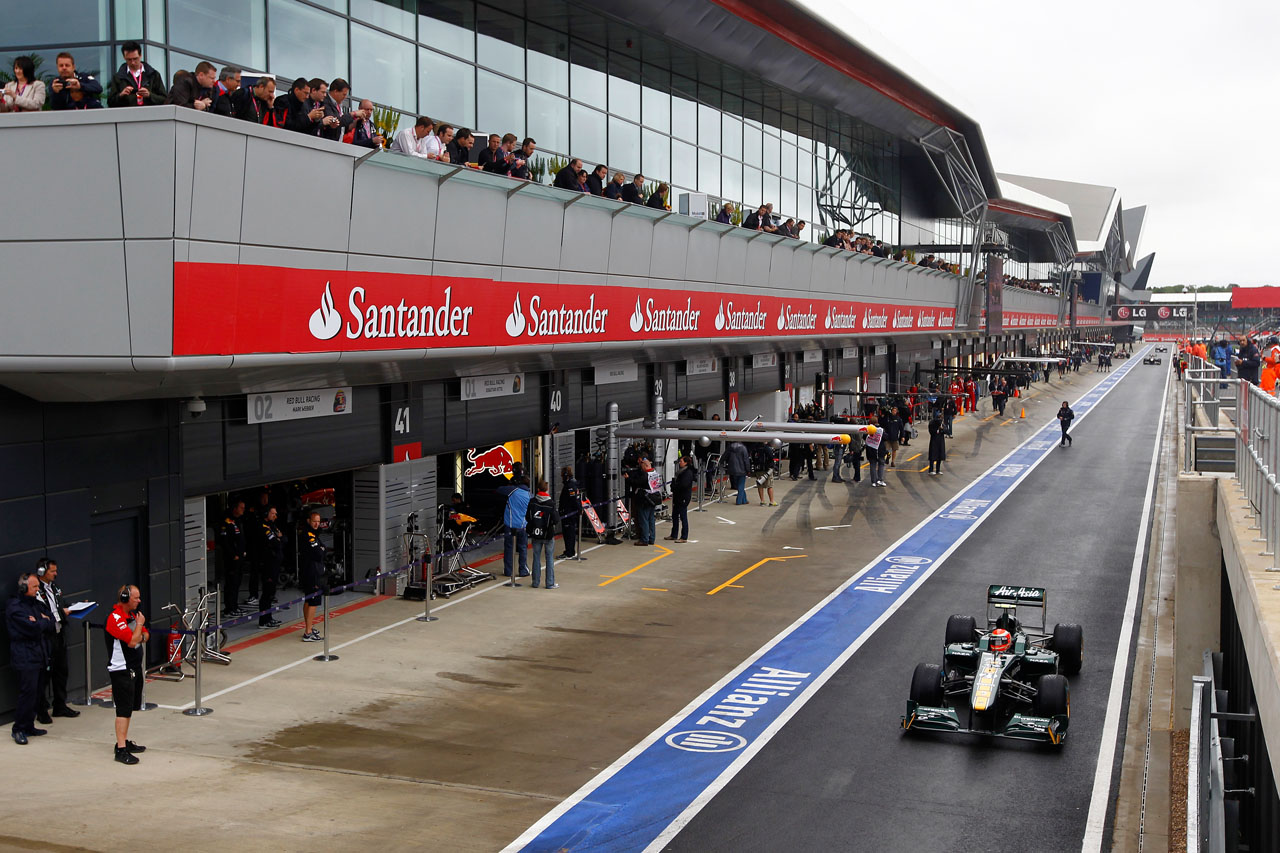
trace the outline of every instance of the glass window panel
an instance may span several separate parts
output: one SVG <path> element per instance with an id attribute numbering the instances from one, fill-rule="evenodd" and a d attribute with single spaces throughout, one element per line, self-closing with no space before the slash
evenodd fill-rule
<path id="1" fill-rule="evenodd" d="M 475 6 L 473 0 L 418 0 L 418 37 L 421 42 L 470 60 L 475 57 Z"/>
<path id="2" fill-rule="evenodd" d="M 646 86 L 642 91 L 642 118 L 645 125 L 663 133 L 669 133 L 671 120 L 671 99 L 669 94 Z"/>
<path id="3" fill-rule="evenodd" d="M 115 37 L 119 40 L 143 40 L 143 0 L 116 0 L 115 9 Z"/>
<path id="4" fill-rule="evenodd" d="M 671 132 L 674 137 L 697 143 L 697 103 L 677 96 L 673 96 L 671 100 Z"/>
<path id="5" fill-rule="evenodd" d="M 3 14 L 0 18 L 0 43 L 15 45 L 61 43 L 103 40 L 111 38 L 108 0 L 28 0 L 28 2 L 6 2 Z M 11 75 L 12 67 L 3 70 Z"/>
<path id="6" fill-rule="evenodd" d="M 721 117 L 719 111 L 704 104 L 698 104 L 698 142 L 702 147 L 719 150 L 721 134 Z M 717 167 L 716 172 L 718 182 L 719 169 Z"/>
<path id="7" fill-rule="evenodd" d="M 635 121 L 640 121 L 640 86 L 636 83 L 611 74 L 608 81 L 609 96 L 608 107 L 610 113 Z"/>
<path id="8" fill-rule="evenodd" d="M 704 149 L 699 149 L 699 162 L 698 183 L 699 191 L 718 196 L 720 192 L 720 158 L 718 154 Z"/>
<path id="9" fill-rule="evenodd" d="M 474 65 L 419 47 L 418 54 L 419 94 L 418 113 L 470 128 L 475 125 L 476 84 L 475 79 L 476 71 Z"/>
<path id="10" fill-rule="evenodd" d="M 744 125 L 743 156 L 744 164 L 759 168 L 762 162 L 762 134 L 757 123 L 747 120 Z"/>
<path id="11" fill-rule="evenodd" d="M 320 69 L 335 77 L 349 78 L 347 72 L 348 47 L 347 38 L 347 22 L 331 14 L 288 0 L 269 0 L 268 13 L 271 19 L 270 48 L 271 72 L 288 78 L 316 74 Z M 283 82 L 278 91 L 284 92 L 289 86 Z M 356 92 L 359 97 L 367 96 Z"/>
<path id="12" fill-rule="evenodd" d="M 766 133 L 763 137 L 762 146 L 763 154 L 761 162 L 765 172 L 776 174 L 780 171 L 780 144 L 778 138 L 770 135 Z"/>
<path id="13" fill-rule="evenodd" d="M 561 95 L 568 93 L 569 77 L 568 54 L 568 40 L 567 36 L 541 26 L 529 24 L 527 31 L 528 46 L 526 51 L 527 71 L 527 82 L 544 88 Z"/>
<path id="14" fill-rule="evenodd" d="M 742 123 L 740 119 L 725 113 L 722 117 L 722 144 L 721 149 L 724 156 L 741 160 L 742 154 Z"/>
<path id="15" fill-rule="evenodd" d="M 784 141 L 782 145 L 782 155 L 780 171 L 781 176 L 785 179 L 795 180 L 797 178 L 796 165 L 796 159 L 797 151 L 794 145 Z"/>
<path id="16" fill-rule="evenodd" d="M 672 138 L 672 178 L 671 183 L 683 186 L 692 187 L 697 185 L 697 149 L 686 143 Z"/>
<path id="17" fill-rule="evenodd" d="M 779 212 L 785 217 L 799 217 L 797 209 L 797 188 L 794 182 L 783 180 L 782 184 L 780 200 L 779 204 L 780 208 Z"/>
<path id="18" fill-rule="evenodd" d="M 655 176 L 658 180 L 673 183 L 671 179 L 671 139 L 664 134 L 645 129 L 642 133 L 642 166 L 644 174 Z"/>
<path id="19" fill-rule="evenodd" d="M 526 134 L 525 97 L 525 88 L 523 84 L 484 70 L 478 70 L 477 101 L 477 128 L 485 134 L 492 133 L 504 134 L 510 132 L 523 139 Z"/>
<path id="20" fill-rule="evenodd" d="M 410 38 L 414 38 L 416 0 L 350 0 L 350 16 Z"/>
<path id="21" fill-rule="evenodd" d="M 721 195 L 725 200 L 737 202 L 743 198 L 742 174 L 742 164 L 736 160 L 722 159 L 722 176 Z"/>
<path id="22" fill-rule="evenodd" d="M 570 94 L 572 99 L 604 110 L 607 106 L 607 76 L 605 72 L 606 65 L 603 53 L 580 42 L 574 41 L 571 47 Z"/>
<path id="23" fill-rule="evenodd" d="M 143 57 L 145 61 L 154 67 L 164 80 L 169 80 L 167 59 L 165 51 L 159 48 L 143 45 Z M 118 68 L 119 54 L 117 53 L 106 67 L 111 74 Z"/>
<path id="24" fill-rule="evenodd" d="M 528 106 L 528 135 L 537 140 L 539 150 L 566 155 L 570 154 L 568 133 L 569 127 L 569 112 L 567 99 L 527 86 Z"/>
<path id="25" fill-rule="evenodd" d="M 610 117 L 608 122 L 609 130 L 609 163 L 616 170 L 632 173 L 641 170 L 640 143 L 640 127 L 615 117 Z"/>
<path id="26" fill-rule="evenodd" d="M 411 109 L 417 104 L 415 76 L 409 72 L 414 66 L 415 50 L 411 43 L 357 24 L 351 24 L 352 75 L 350 79 L 353 94 L 361 98 L 370 98 L 377 103 L 393 106 L 402 110 Z"/>
<path id="27" fill-rule="evenodd" d="M 147 0 L 147 9 L 146 24 L 148 39 L 162 42 L 167 40 L 165 0 Z"/>
<path id="28" fill-rule="evenodd" d="M 745 211 L 749 212 L 762 205 L 762 186 L 761 171 L 757 168 L 744 164 L 743 175 L 743 186 L 742 201 Z"/>
<path id="29" fill-rule="evenodd" d="M 209 3 L 202 0 L 170 0 L 169 34 L 172 45 L 194 55 L 205 55 L 236 62 L 244 66 L 262 68 L 266 61 L 266 40 L 263 0 L 225 0 L 225 2 Z M 342 23 L 336 18 L 332 18 L 334 25 Z M 234 56 L 226 55 L 233 50 Z"/>
<path id="30" fill-rule="evenodd" d="M 774 207 L 774 212 L 779 213 L 784 212 L 779 209 L 780 193 L 780 180 L 777 176 L 764 172 L 762 176 L 761 203 L 772 203 Z"/>
<path id="31" fill-rule="evenodd" d="M 525 51 L 524 20 L 481 5 L 477 14 L 477 61 L 482 65 L 523 80 L 525 76 Z"/>
<path id="32" fill-rule="evenodd" d="M 797 180 L 801 185 L 808 186 L 813 186 L 813 154 L 802 151 L 798 153 L 797 170 Z"/>
<path id="33" fill-rule="evenodd" d="M 571 155 L 582 158 L 585 162 L 596 163 L 607 162 L 606 119 L 605 113 L 574 103 L 570 105 L 570 145 Z"/>

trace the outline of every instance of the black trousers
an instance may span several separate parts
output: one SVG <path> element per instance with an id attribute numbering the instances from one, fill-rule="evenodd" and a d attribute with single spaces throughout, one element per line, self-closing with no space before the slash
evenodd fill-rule
<path id="1" fill-rule="evenodd" d="M 576 556 L 578 537 L 579 516 L 575 514 L 571 519 L 567 517 L 562 519 L 561 524 L 563 544 L 563 554 L 567 557 L 571 557 Z"/>
<path id="2" fill-rule="evenodd" d="M 238 607 L 243 567 L 245 562 L 244 558 L 234 559 L 229 557 L 225 560 L 224 573 L 224 581 L 222 601 L 222 607 L 224 611 L 232 611 Z"/>
<path id="3" fill-rule="evenodd" d="M 14 669 L 17 686 L 17 699 L 12 732 L 30 733 L 34 727 L 37 708 L 47 670 L 32 668 Z"/>
<path id="4" fill-rule="evenodd" d="M 260 611 L 265 611 L 274 605 L 278 582 L 279 572 L 279 566 L 263 565 L 255 568 L 255 575 L 260 575 L 261 583 L 261 595 L 258 606 Z M 260 617 L 260 624 L 272 619 L 272 615 L 268 614 Z M 255 578 L 251 575 L 251 584 Z M 251 585 L 251 592 L 254 591 Z"/>
<path id="5" fill-rule="evenodd" d="M 47 675 L 47 685 L 40 689 L 37 702 L 37 711 L 46 713 L 50 711 L 62 711 L 67 709 L 67 683 L 69 671 L 66 635 L 70 629 L 64 620 L 61 631 L 51 636 L 51 658 L 50 669 Z M 49 699 L 51 693 L 52 699 L 51 705 Z"/>

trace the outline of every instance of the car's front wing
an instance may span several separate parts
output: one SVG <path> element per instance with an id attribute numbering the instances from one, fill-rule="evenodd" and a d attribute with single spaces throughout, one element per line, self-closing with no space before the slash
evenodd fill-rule
<path id="1" fill-rule="evenodd" d="M 1049 743 L 1060 746 L 1065 740 L 1069 721 L 1068 715 L 1056 715 L 1052 717 L 1040 717 L 1016 713 L 1002 729 L 993 731 L 971 729 L 962 724 L 955 709 L 947 707 L 924 706 L 908 700 L 906 713 L 900 722 L 904 730 L 924 730 L 980 734 Z"/>

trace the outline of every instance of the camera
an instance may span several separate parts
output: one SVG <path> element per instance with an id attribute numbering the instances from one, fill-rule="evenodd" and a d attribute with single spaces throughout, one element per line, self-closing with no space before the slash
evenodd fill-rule
<path id="1" fill-rule="evenodd" d="M 194 418 L 198 418 L 206 411 L 207 407 L 206 403 L 203 399 L 195 398 L 186 402 L 186 412 Z"/>

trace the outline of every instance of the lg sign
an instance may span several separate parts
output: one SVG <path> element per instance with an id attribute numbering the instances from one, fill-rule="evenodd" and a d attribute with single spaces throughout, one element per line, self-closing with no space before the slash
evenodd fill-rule
<path id="1" fill-rule="evenodd" d="M 1154 319 L 1167 320 L 1172 318 L 1181 319 L 1190 317 L 1192 312 L 1190 306 L 1178 305 L 1161 305 L 1157 306 L 1147 305 L 1119 305 L 1111 307 L 1110 312 L 1111 320 L 1143 320 Z"/>

